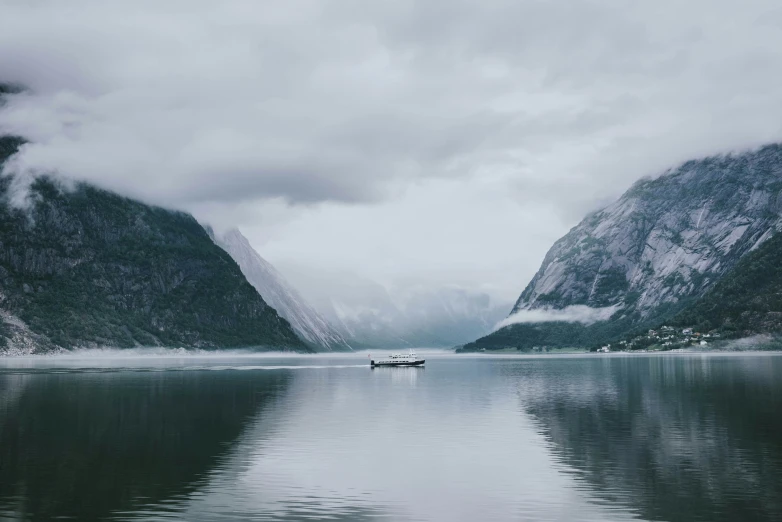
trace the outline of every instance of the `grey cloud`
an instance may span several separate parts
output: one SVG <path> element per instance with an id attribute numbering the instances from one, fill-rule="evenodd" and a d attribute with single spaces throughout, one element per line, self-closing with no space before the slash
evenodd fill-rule
<path id="1" fill-rule="evenodd" d="M 30 91 L 13 97 L 0 111 L 0 131 L 23 134 L 32 141 L 11 166 L 26 175 L 54 171 L 148 201 L 202 213 L 197 217 L 213 222 L 252 218 L 274 207 L 270 222 L 225 224 L 275 228 L 256 235 L 270 241 L 269 258 L 302 253 L 324 233 L 316 221 L 331 218 L 351 238 L 373 234 L 373 220 L 399 220 L 413 203 L 422 218 L 401 223 L 394 252 L 431 248 L 413 229 L 434 215 L 449 216 L 435 232 L 466 245 L 449 251 L 475 279 L 501 270 L 494 258 L 469 246 L 495 236 L 508 263 L 527 268 L 539 263 L 525 246 L 534 242 L 536 252 L 590 210 L 618 195 L 641 176 L 656 174 L 685 159 L 782 140 L 782 31 L 782 11 L 774 0 L 643 0 L 572 0 L 557 2 L 525 0 L 291 0 L 284 2 L 182 0 L 119 2 L 96 0 L 5 0 L 0 6 L 0 80 L 24 83 Z M 421 256 L 414 261 L 397 260 L 399 273 L 420 270 Z M 475 215 L 482 225 L 453 232 L 449 221 L 468 228 L 464 213 Z M 435 198 L 423 211 L 415 192 Z M 362 254 L 362 266 L 384 264 L 380 253 L 374 263 Z M 524 284 L 524 276 L 498 276 Z M 356 214 L 341 215 L 346 203 Z M 508 229 L 488 230 L 499 222 Z"/>
<path id="2" fill-rule="evenodd" d="M 319 17 L 320 5 L 298 1 L 301 12 L 248 2 L 228 2 L 222 10 L 197 2 L 185 13 L 148 5 L 101 6 L 94 2 L 82 0 L 63 8 L 62 4 L 41 1 L 35 8 L 22 3 L 11 4 L 1 38 L 0 68 L 31 87 L 32 94 L 13 101 L 3 114 L 2 130 L 28 135 L 34 143 L 16 163 L 16 168 L 41 171 L 58 170 L 141 198 L 180 206 L 192 201 L 282 197 L 293 203 L 325 201 L 372 201 L 382 198 L 397 180 L 442 175 L 455 160 L 476 143 L 476 134 L 492 127 L 491 110 L 416 99 L 418 81 L 386 60 L 387 51 L 374 40 L 370 29 L 324 24 Z M 429 90 L 432 97 L 441 95 L 443 84 Z"/>
<path id="3" fill-rule="evenodd" d="M 774 50 L 782 40 L 766 13 L 776 9 L 774 2 L 750 1 L 737 8 L 734 2 L 646 2 L 473 0 L 372 2 L 296 0 L 282 4 L 237 0 L 226 2 L 139 2 L 108 5 L 97 0 L 5 2 L 0 27 L 0 70 L 33 91 L 3 110 L 1 129 L 27 134 L 35 142 L 17 162 L 17 168 L 59 171 L 149 200 L 180 206 L 207 201 L 226 202 L 280 197 L 292 203 L 377 201 L 395 194 L 395 186 L 428 177 L 469 177 L 493 168 L 507 171 L 520 184 L 530 175 L 612 185 L 621 178 L 628 184 L 647 167 L 623 159 L 639 157 L 638 147 L 647 148 L 669 161 L 687 153 L 668 154 L 665 134 L 689 117 L 696 121 L 692 152 L 712 152 L 725 147 L 779 137 L 779 128 L 759 133 L 748 122 L 745 133 L 729 132 L 704 120 L 715 111 L 748 113 L 746 120 L 768 119 L 768 109 L 758 107 L 758 96 L 772 104 L 781 100 L 773 88 L 782 59 Z M 628 148 L 626 136 L 644 136 Z M 669 121 L 654 125 L 661 110 Z M 725 131 L 741 143 L 726 143 Z M 615 158 L 615 168 L 606 168 L 607 157 Z"/>

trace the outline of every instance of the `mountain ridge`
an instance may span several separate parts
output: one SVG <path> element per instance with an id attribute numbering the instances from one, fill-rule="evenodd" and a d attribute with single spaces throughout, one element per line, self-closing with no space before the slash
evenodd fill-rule
<path id="1" fill-rule="evenodd" d="M 40 176 L 30 184 L 27 209 L 16 208 L 10 201 L 13 175 L 0 176 L 0 310 L 3 321 L 0 330 L 0 351 L 13 354 L 34 353 L 83 347 L 181 346 L 206 349 L 239 348 L 276 349 L 309 351 L 287 323 L 267 304 L 244 277 L 235 262 L 213 242 L 190 214 L 153 207 L 79 182 L 65 189 L 52 178 Z M 0 168 L 25 141 L 20 137 L 0 136 Z"/>
<path id="2" fill-rule="evenodd" d="M 265 300 L 271 306 L 290 323 L 296 333 L 307 343 L 316 349 L 328 351 L 352 351 L 351 346 L 335 328 L 313 308 L 273 265 L 263 258 L 251 245 L 238 229 L 232 229 L 222 234 L 217 234 L 207 225 L 207 231 L 212 239 L 234 259 L 247 279 Z"/>
<path id="3" fill-rule="evenodd" d="M 782 227 L 782 144 L 770 144 L 744 153 L 723 155 L 688 161 L 656 178 L 640 180 L 615 202 L 589 215 L 555 243 L 546 255 L 540 268 L 517 300 L 510 317 L 519 321 L 464 346 L 465 350 L 506 348 L 529 349 L 536 346 L 586 345 L 610 340 L 644 325 L 651 325 L 675 315 L 703 294 L 734 267 L 742 257 L 755 249 Z M 617 307 L 610 319 L 589 324 L 559 321 L 525 321 L 532 311 L 539 313 L 564 309 L 577 305 L 593 308 Z"/>

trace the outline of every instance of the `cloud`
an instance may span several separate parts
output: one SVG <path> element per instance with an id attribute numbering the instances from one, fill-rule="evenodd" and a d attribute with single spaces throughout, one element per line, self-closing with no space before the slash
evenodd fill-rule
<path id="1" fill-rule="evenodd" d="M 2 129 L 27 135 L 34 141 L 17 163 L 21 169 L 56 170 L 142 197 L 184 205 L 193 202 L 231 202 L 279 197 L 293 203 L 376 201 L 392 196 L 398 186 L 420 178 L 471 176 L 483 171 L 514 171 L 522 187 L 544 187 L 569 180 L 584 184 L 599 168 L 611 171 L 597 180 L 616 179 L 615 163 L 637 175 L 651 166 L 636 160 L 656 157 L 662 145 L 676 145 L 685 136 L 700 143 L 664 155 L 684 159 L 689 155 L 779 137 L 779 123 L 759 108 L 775 106 L 782 96 L 773 87 L 782 57 L 770 51 L 782 43 L 773 20 L 781 18 L 774 2 L 751 1 L 737 9 L 734 2 L 696 1 L 674 10 L 665 1 L 622 4 L 576 0 L 563 3 L 498 0 L 485 1 L 379 2 L 294 0 L 280 4 L 245 0 L 106 3 L 96 0 L 5 2 L 0 30 L 0 70 L 12 80 L 28 84 L 33 94 L 18 96 L 4 112 Z"/>
<path id="2" fill-rule="evenodd" d="M 552 322 L 578 322 L 587 325 L 600 321 L 608 320 L 619 308 L 619 305 L 600 308 L 594 308 L 584 305 L 573 305 L 561 309 L 545 308 L 530 310 L 521 310 L 511 315 L 498 323 L 493 330 L 496 330 L 514 324 L 529 323 Z"/>
<path id="3" fill-rule="evenodd" d="M 449 96 L 446 81 L 413 69 L 410 60 L 379 40 L 372 17 L 353 22 L 338 16 L 330 2 L 293 1 L 286 5 L 245 1 L 152 3 L 144 2 L 110 5 L 92 0 L 76 0 L 67 6 L 58 2 L 13 2 L 4 4 L 0 33 L 0 71 L 31 88 L 29 93 L 14 97 L 2 116 L 2 130 L 24 134 L 33 142 L 18 159 L 18 169 L 55 170 L 137 196 L 180 206 L 191 203 L 244 201 L 279 197 L 296 204 L 332 201 L 352 203 L 378 201 L 394 193 L 398 184 L 424 177 L 463 174 L 454 166 L 494 128 L 510 119 L 485 104 L 466 104 L 457 90 Z"/>
<path id="4" fill-rule="evenodd" d="M 255 230 L 247 237 L 272 261 L 310 260 L 336 269 L 395 272 L 422 280 L 433 274 L 452 273 L 459 283 L 494 286 L 505 295 L 519 292 L 539 263 L 546 246 L 589 211 L 617 196 L 636 180 L 693 157 L 782 140 L 782 36 L 782 10 L 774 0 L 611 1 L 451 0 L 414 1 L 294 0 L 283 2 L 188 0 L 113 2 L 98 0 L 5 0 L 0 7 L 0 79 L 29 86 L 0 110 L 0 131 L 24 135 L 32 141 L 13 162 L 14 171 L 29 174 L 53 171 L 151 202 L 194 212 L 199 219 Z M 359 254 L 322 259 L 323 222 L 340 223 L 336 243 Z M 395 244 L 371 250 L 362 246 L 378 229 L 391 230 Z M 421 211 L 422 198 L 429 197 L 429 210 Z"/>

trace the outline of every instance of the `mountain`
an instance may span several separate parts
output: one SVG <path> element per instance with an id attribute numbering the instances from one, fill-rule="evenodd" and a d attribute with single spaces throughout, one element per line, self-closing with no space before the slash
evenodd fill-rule
<path id="1" fill-rule="evenodd" d="M 734 267 L 742 257 L 765 242 L 782 226 L 782 146 L 775 144 L 739 154 L 721 155 L 688 162 L 656 178 L 640 180 L 616 202 L 590 215 L 554 244 L 545 257 L 541 267 L 521 295 L 502 329 L 465 346 L 465 350 L 585 345 L 609 341 L 634 329 L 670 318 L 704 294 Z"/>
<path id="2" fill-rule="evenodd" d="M 337 273 L 320 274 L 316 277 L 309 271 L 305 274 L 291 270 L 298 279 L 299 287 L 306 290 L 308 299 L 354 348 L 373 349 L 383 348 L 396 349 L 411 347 L 449 347 L 467 342 L 491 331 L 498 321 L 507 315 L 512 303 L 497 303 L 488 294 L 455 287 L 432 289 L 423 287 L 387 288 L 377 282 L 351 274 Z"/>
<path id="3" fill-rule="evenodd" d="M 274 267 L 256 252 L 245 237 L 236 228 L 218 236 L 207 227 L 207 230 L 218 246 L 224 249 L 236 262 L 247 279 L 268 303 L 283 317 L 289 321 L 294 330 L 306 343 L 318 350 L 335 351 L 351 350 L 350 346 L 341 335 L 297 292 Z"/>
<path id="4" fill-rule="evenodd" d="M 191 215 L 152 207 L 82 183 L 65 189 L 53 179 L 43 177 L 33 181 L 26 198 L 20 198 L 12 175 L 0 176 L 0 351 L 7 353 L 30 353 L 86 346 L 128 347 L 139 346 L 180 346 L 212 349 L 242 347 L 309 351 L 285 320 L 280 317 L 245 279 L 236 263 L 215 244 Z M 20 138 L 0 137 L 0 166 L 24 143 Z M 11 201 L 25 201 L 26 207 L 14 206 Z"/>
<path id="5" fill-rule="evenodd" d="M 782 234 L 776 234 L 742 259 L 735 267 L 721 279 L 701 298 L 672 319 L 671 324 L 675 326 L 691 327 L 701 332 L 719 331 L 724 337 L 747 337 L 759 334 L 782 331 Z"/>
<path id="6" fill-rule="evenodd" d="M 418 346 L 430 346 L 451 347 L 491 331 L 506 314 L 510 306 L 510 302 L 498 302 L 487 294 L 458 287 L 443 287 L 434 289 L 420 288 L 409 290 L 396 299 L 403 315 L 402 327 L 413 333 L 420 339 Z"/>

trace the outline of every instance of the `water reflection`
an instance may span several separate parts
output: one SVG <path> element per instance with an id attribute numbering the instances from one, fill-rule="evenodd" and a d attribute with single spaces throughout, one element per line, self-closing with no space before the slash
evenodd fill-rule
<path id="1" fill-rule="evenodd" d="M 234 476 L 219 473 L 184 510 L 186 520 L 208 520 L 225 513 L 256 520 L 297 520 L 315 516 L 339 520 L 384 519 L 399 520 L 630 520 L 635 516 L 621 506 L 594 505 L 572 477 L 564 473 L 545 450 L 545 442 L 525 415 L 515 414 L 516 396 L 490 366 L 459 360 L 444 360 L 427 370 L 412 368 L 318 370 L 294 372 L 285 394 L 268 413 L 264 422 L 250 427 L 241 438 L 233 455 L 241 472 Z M 268 424 L 275 426 L 274 436 L 268 436 Z"/>
<path id="2" fill-rule="evenodd" d="M 658 520 L 782 520 L 782 388 L 782 357 L 720 357 L 707 355 L 688 357 L 611 357 L 563 361 L 556 365 L 541 363 L 504 367 L 504 374 L 518 378 L 518 394 L 524 411 L 536 418 L 561 462 L 578 470 L 599 498 L 635 507 L 644 518 Z"/>
<path id="3" fill-rule="evenodd" d="M 388 379 L 393 383 L 401 385 L 409 385 L 414 386 L 417 381 L 420 374 L 426 370 L 422 365 L 418 367 L 372 367 L 371 369 L 372 373 L 376 374 L 376 378 L 380 379 L 381 378 Z"/>
<path id="4" fill-rule="evenodd" d="M 84 520 L 97 520 L 155 505 L 158 510 L 173 510 L 206 481 L 249 421 L 283 390 L 289 380 L 285 374 L 233 375 L 215 373 L 205 380 L 196 372 L 0 375 L 0 517 L 29 520 L 50 520 L 56 516 Z"/>
<path id="5" fill-rule="evenodd" d="M 364 359 L 341 356 L 332 358 L 279 358 L 197 361 L 191 359 L 100 364 L 31 363 L 28 368 L 0 368 L 0 519 L 47 520 L 57 517 L 84 520 L 298 520 L 317 517 L 338 520 L 528 520 L 533 521 L 704 520 L 782 520 L 782 439 L 780 357 L 447 357 L 427 356 L 427 368 L 369 368 Z"/>

